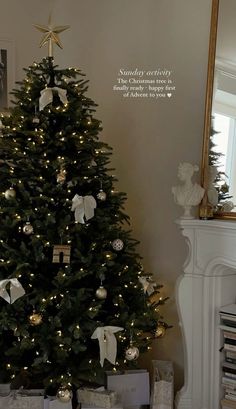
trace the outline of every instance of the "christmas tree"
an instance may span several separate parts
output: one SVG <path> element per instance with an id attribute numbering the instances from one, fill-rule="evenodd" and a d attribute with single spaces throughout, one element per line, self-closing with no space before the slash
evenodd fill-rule
<path id="1" fill-rule="evenodd" d="M 216 188 L 218 192 L 219 208 L 220 208 L 222 204 L 232 197 L 229 193 L 229 186 L 226 181 L 227 176 L 225 172 L 219 171 L 217 171 L 216 177 L 214 181 L 214 185 Z M 213 125 L 213 119 L 210 133 L 209 144 L 209 165 L 212 166 L 216 167 L 216 168 L 221 165 L 221 161 L 223 154 L 215 150 L 216 146 L 216 145 L 213 140 L 214 139 L 214 135 L 218 133 L 214 128 Z"/>
<path id="2" fill-rule="evenodd" d="M 19 386 L 42 386 L 54 392 L 61 388 L 77 387 L 84 383 L 103 383 L 105 370 L 116 368 L 125 368 L 135 365 L 139 354 L 148 349 L 154 337 L 162 336 L 168 326 L 160 317 L 159 306 L 165 302 L 157 293 L 161 287 L 143 270 L 140 257 L 136 250 L 137 242 L 126 227 L 129 220 L 123 209 L 126 195 L 115 190 L 115 179 L 109 167 L 111 148 L 97 138 L 101 130 L 101 122 L 94 117 L 96 105 L 86 94 L 88 83 L 81 71 L 75 68 L 59 69 L 52 55 L 53 42 L 60 46 L 58 34 L 67 27 L 57 27 L 53 30 L 37 26 L 45 34 L 41 43 L 49 43 L 49 56 L 26 69 L 25 77 L 13 91 L 13 105 L 8 116 L 2 116 L 0 147 L 0 179 L 2 194 L 0 198 L 1 216 L 0 247 L 0 338 L 1 360 L 0 383 L 11 381 Z M 105 346 L 111 341 L 113 345 L 112 353 Z"/>

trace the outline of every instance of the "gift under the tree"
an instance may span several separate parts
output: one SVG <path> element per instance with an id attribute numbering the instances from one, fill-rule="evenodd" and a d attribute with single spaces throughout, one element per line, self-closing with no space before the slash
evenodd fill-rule
<path id="1" fill-rule="evenodd" d="M 174 389 L 174 379 L 173 364 L 169 361 L 165 361 L 156 360 L 152 361 L 153 365 L 153 384 L 151 396 L 151 409 L 173 409 Z"/>
<path id="2" fill-rule="evenodd" d="M 56 397 L 48 397 L 44 399 L 44 409 L 72 409 L 72 405 L 71 401 L 67 402 L 63 402 L 59 401 Z"/>
<path id="3" fill-rule="evenodd" d="M 105 409 L 101 406 L 99 407 L 97 406 L 91 405 L 84 403 L 83 404 L 82 402 L 81 407 L 80 409 Z M 109 409 L 123 409 L 123 407 L 121 403 L 117 402 L 112 408 Z"/>
<path id="4" fill-rule="evenodd" d="M 44 409 L 44 396 L 42 395 L 32 395 L 31 391 L 23 390 L 13 390 L 6 396 L 1 396 L 0 399 L 0 409 Z"/>
<path id="5" fill-rule="evenodd" d="M 93 389 L 85 388 L 81 388 L 77 390 L 77 396 L 78 402 L 82 403 L 83 404 L 88 404 L 88 405 L 110 409 L 114 407 L 118 400 L 117 393 L 113 391 L 109 390 L 105 390 L 102 386 L 102 388 Z"/>
<path id="6" fill-rule="evenodd" d="M 118 372 L 120 371 L 114 372 L 110 371 L 106 372 L 107 374 L 107 388 L 110 390 L 116 391 L 118 395 L 118 400 L 122 403 L 123 407 L 135 406 L 148 405 L 150 402 L 150 394 L 149 373 L 145 370 L 128 370 L 130 371 Z"/>

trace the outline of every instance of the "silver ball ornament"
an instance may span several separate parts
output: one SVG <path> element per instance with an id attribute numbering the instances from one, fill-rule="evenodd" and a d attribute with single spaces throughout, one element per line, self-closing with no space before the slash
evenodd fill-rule
<path id="1" fill-rule="evenodd" d="M 56 396 L 59 401 L 65 403 L 70 402 L 70 401 L 72 398 L 72 391 L 68 388 L 70 387 L 65 386 L 61 386 L 58 390 Z"/>
<path id="2" fill-rule="evenodd" d="M 34 311 L 29 317 L 29 321 L 32 326 L 37 326 L 41 324 L 43 320 L 43 318 L 42 314 L 38 313 Z"/>
<path id="3" fill-rule="evenodd" d="M 125 358 L 130 361 L 138 359 L 139 355 L 139 350 L 138 348 L 131 345 L 126 351 L 125 354 Z"/>
<path id="4" fill-rule="evenodd" d="M 14 199 L 16 197 L 16 193 L 15 189 L 11 187 L 12 188 L 7 189 L 4 194 L 6 199 L 9 200 Z"/>
<path id="5" fill-rule="evenodd" d="M 97 193 L 97 198 L 101 201 L 105 201 L 106 200 L 106 196 L 107 196 L 105 192 L 101 189 L 100 190 L 98 194 Z"/>
<path id="6" fill-rule="evenodd" d="M 96 296 L 97 298 L 102 300 L 105 299 L 106 299 L 107 295 L 107 290 L 102 286 L 100 286 L 96 291 Z"/>
<path id="7" fill-rule="evenodd" d="M 26 222 L 26 223 L 23 227 L 23 233 L 27 235 L 31 235 L 33 232 L 33 226 L 29 223 L 31 222 Z"/>
<path id="8" fill-rule="evenodd" d="M 36 116 L 34 116 L 32 122 L 34 124 L 39 124 L 40 122 L 39 118 Z"/>
<path id="9" fill-rule="evenodd" d="M 112 244 L 112 248 L 116 251 L 120 251 L 122 250 L 124 246 L 124 242 L 120 239 L 117 239 L 113 241 Z"/>

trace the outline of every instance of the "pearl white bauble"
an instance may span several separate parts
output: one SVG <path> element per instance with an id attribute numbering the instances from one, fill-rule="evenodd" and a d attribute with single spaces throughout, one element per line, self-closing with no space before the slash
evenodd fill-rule
<path id="1" fill-rule="evenodd" d="M 105 201 L 106 199 L 106 193 L 101 189 L 97 195 L 97 198 L 101 201 Z"/>
<path id="2" fill-rule="evenodd" d="M 138 359 L 139 355 L 139 349 L 137 347 L 131 346 L 126 350 L 125 354 L 125 358 L 130 361 Z"/>
<path id="3" fill-rule="evenodd" d="M 12 188 L 7 189 L 4 194 L 6 199 L 9 200 L 14 199 L 16 196 L 16 190 L 15 192 L 14 188 L 10 187 Z"/>
<path id="4" fill-rule="evenodd" d="M 107 295 L 107 290 L 102 286 L 100 286 L 96 291 L 96 297 L 99 299 L 106 299 Z"/>

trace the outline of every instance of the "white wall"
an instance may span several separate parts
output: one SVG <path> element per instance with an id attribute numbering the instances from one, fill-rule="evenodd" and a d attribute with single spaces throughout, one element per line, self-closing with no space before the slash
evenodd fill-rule
<path id="1" fill-rule="evenodd" d="M 55 50 L 55 61 L 65 66 L 79 66 L 87 75 L 90 80 L 89 96 L 99 104 L 97 115 L 103 122 L 102 136 L 114 149 L 112 163 L 116 169 L 120 190 L 127 192 L 128 198 L 126 209 L 131 218 L 134 237 L 140 240 L 140 250 L 145 268 L 156 275 L 158 281 L 164 285 L 162 295 L 170 295 L 170 300 L 165 310 L 165 317 L 175 326 L 167 334 L 165 338 L 154 342 L 153 350 L 148 357 L 149 364 L 151 359 L 172 359 L 175 364 L 177 388 L 183 383 L 183 362 L 182 341 L 179 329 L 174 296 L 174 286 L 187 252 L 186 246 L 174 222 L 182 212 L 173 202 L 170 187 L 178 182 L 176 177 L 178 162 L 183 161 L 200 162 L 204 114 L 204 106 L 211 0 L 72 0 L 58 0 L 54 5 L 53 20 L 59 25 L 69 24 L 71 29 L 61 34 L 64 50 Z M 16 58 L 17 78 L 22 79 L 22 67 L 46 54 L 46 49 L 38 50 L 40 34 L 31 27 L 33 23 L 46 24 L 53 2 L 29 0 L 1 0 L 0 23 L 0 35 L 13 38 L 16 42 Z M 129 67 L 149 69 L 166 68 L 173 70 L 176 92 L 174 98 L 162 100 L 144 100 L 124 99 L 112 90 L 119 69 Z"/>

